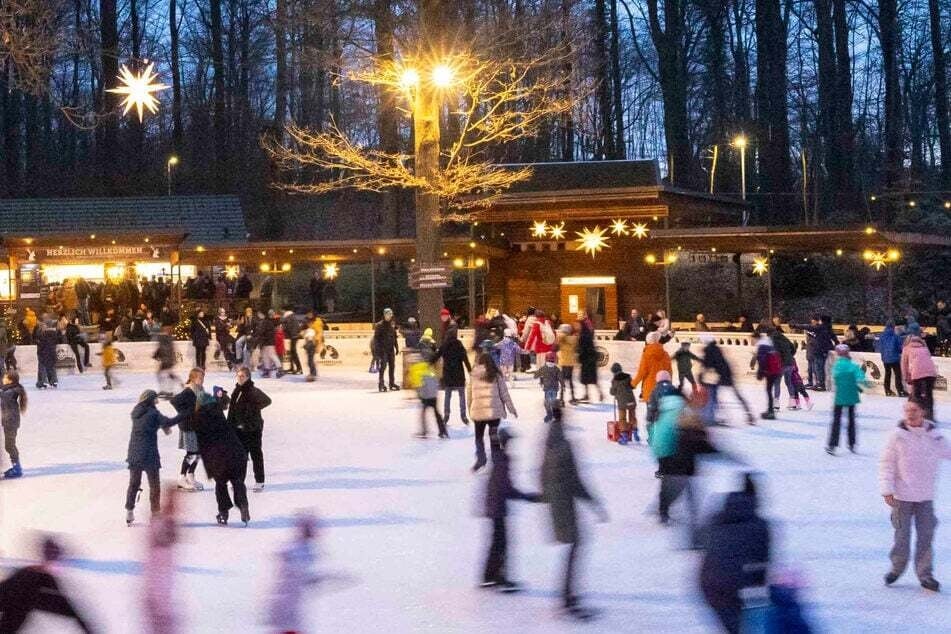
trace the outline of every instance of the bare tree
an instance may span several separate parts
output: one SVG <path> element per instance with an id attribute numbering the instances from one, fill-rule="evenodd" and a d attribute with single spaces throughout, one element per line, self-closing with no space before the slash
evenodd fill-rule
<path id="1" fill-rule="evenodd" d="M 9 60 L 13 69 L 12 82 L 23 90 L 36 94 L 47 93 L 51 69 L 58 46 L 57 32 L 61 2 L 57 0 L 3 0 L 0 4 L 0 68 Z"/>

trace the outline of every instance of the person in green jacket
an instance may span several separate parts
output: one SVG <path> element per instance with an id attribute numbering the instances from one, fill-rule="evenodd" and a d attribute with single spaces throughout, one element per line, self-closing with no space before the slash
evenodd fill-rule
<path id="1" fill-rule="evenodd" d="M 860 401 L 860 394 L 863 388 L 871 386 L 861 367 L 851 360 L 849 356 L 850 348 L 844 344 L 838 344 L 835 349 L 837 360 L 833 366 L 832 373 L 835 391 L 832 426 L 828 444 L 825 451 L 829 454 L 834 456 L 839 442 L 842 412 L 843 408 L 847 409 L 848 417 L 848 436 L 849 450 L 855 454 L 856 437 L 855 414 L 855 407 Z"/>

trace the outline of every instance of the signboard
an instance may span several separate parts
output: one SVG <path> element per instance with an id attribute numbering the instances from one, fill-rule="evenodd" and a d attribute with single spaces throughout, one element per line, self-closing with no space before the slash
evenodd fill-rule
<path id="1" fill-rule="evenodd" d="M 21 249 L 17 256 L 22 262 L 35 262 L 46 259 L 84 260 L 123 259 L 158 259 L 162 257 L 162 250 L 159 246 L 145 245 L 105 245 L 83 246 L 53 247 L 28 247 Z"/>
<path id="2" fill-rule="evenodd" d="M 425 289 L 446 288 L 452 286 L 452 264 L 440 262 L 441 263 L 427 263 L 411 265 L 409 271 L 409 283 L 411 288 L 415 290 Z"/>

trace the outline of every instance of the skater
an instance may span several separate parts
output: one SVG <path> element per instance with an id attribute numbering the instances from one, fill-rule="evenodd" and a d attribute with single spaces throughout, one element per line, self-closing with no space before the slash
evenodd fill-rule
<path id="1" fill-rule="evenodd" d="M 760 419 L 771 420 L 775 419 L 774 409 L 778 409 L 778 404 L 774 399 L 774 388 L 783 376 L 782 361 L 781 355 L 775 348 L 769 334 L 764 333 L 760 335 L 757 345 L 756 359 L 757 369 L 757 380 L 763 380 L 765 384 L 767 403 L 766 410 L 760 415 Z"/>
<path id="2" fill-rule="evenodd" d="M 211 328 L 204 311 L 200 309 L 197 312 L 192 321 L 190 334 L 192 343 L 195 349 L 195 366 L 204 370 L 206 365 L 206 353 L 211 337 Z"/>
<path id="3" fill-rule="evenodd" d="M 559 389 L 561 386 L 561 374 L 560 370 L 556 364 L 556 353 L 552 352 L 545 353 L 544 364 L 533 375 L 538 379 L 543 391 L 546 415 L 544 421 L 547 423 L 551 421 L 553 408 L 560 405 L 558 398 Z"/>
<path id="4" fill-rule="evenodd" d="M 896 392 L 899 397 L 907 397 L 902 376 L 901 364 L 903 343 L 902 338 L 896 333 L 894 322 L 889 320 L 878 340 L 880 355 L 884 368 L 884 388 L 886 396 L 894 396 Z M 892 389 L 892 378 L 894 374 L 894 392 Z"/>
<path id="5" fill-rule="evenodd" d="M 314 355 L 323 353 L 324 347 L 324 325 L 323 320 L 312 312 L 308 312 L 308 327 L 303 333 L 303 337 L 305 342 L 303 347 L 307 356 L 308 369 L 307 382 L 311 382 L 316 381 L 318 373 Z"/>
<path id="6" fill-rule="evenodd" d="M 233 369 L 235 362 L 235 357 L 233 349 L 234 341 L 230 329 L 230 321 L 224 308 L 222 306 L 218 311 L 214 324 L 215 339 L 218 345 L 220 354 L 224 357 L 229 371 Z"/>
<path id="7" fill-rule="evenodd" d="M 584 394 L 581 400 L 585 402 L 589 401 L 589 386 L 594 385 L 598 393 L 599 401 L 603 402 L 604 398 L 602 390 L 598 382 L 597 372 L 598 362 L 598 354 L 595 342 L 594 326 L 590 318 L 586 313 L 579 314 L 580 332 L 578 339 L 578 359 L 580 366 L 580 381 L 584 388 Z"/>
<path id="8" fill-rule="evenodd" d="M 185 386 L 178 394 L 171 398 L 170 402 L 178 414 L 185 414 L 184 418 L 179 421 L 179 448 L 186 451 L 181 467 L 178 488 L 190 492 L 204 490 L 203 484 L 195 479 L 195 474 L 200 457 L 198 441 L 195 431 L 195 419 L 200 396 L 204 394 L 203 382 L 205 375 L 204 371 L 199 368 L 193 368 L 189 373 Z"/>
<path id="9" fill-rule="evenodd" d="M 389 390 L 393 391 L 400 390 L 395 381 L 395 359 L 399 351 L 398 341 L 393 312 L 391 308 L 385 308 L 383 312 L 383 319 L 375 324 L 373 339 L 371 344 L 378 362 L 379 391 L 384 392 L 388 390 L 384 382 L 384 375 L 388 368 Z"/>
<path id="10" fill-rule="evenodd" d="M 685 382 L 690 384 L 692 390 L 696 389 L 697 384 L 692 371 L 692 365 L 694 361 L 700 361 L 700 358 L 690 351 L 690 343 L 685 341 L 681 343 L 680 347 L 670 358 L 676 362 L 678 377 L 678 389 L 682 391 Z"/>
<path id="11" fill-rule="evenodd" d="M 812 358 L 815 382 L 813 387 L 813 391 L 826 391 L 826 365 L 828 361 L 829 354 L 839 343 L 831 328 L 832 318 L 828 315 L 821 315 L 814 319 L 809 325 L 797 326 L 805 332 L 808 340 L 809 335 L 813 336 Z"/>
<path id="12" fill-rule="evenodd" d="M 248 452 L 227 420 L 224 411 L 229 405 L 230 400 L 224 389 L 215 387 L 213 395 L 203 390 L 196 397 L 193 423 L 199 450 L 207 477 L 215 481 L 215 493 L 218 511 L 216 520 L 219 525 L 227 525 L 231 508 L 236 505 L 240 512 L 241 520 L 246 527 L 250 520 L 249 506 L 245 481 L 247 470 Z M 229 483 L 233 489 L 234 499 L 233 504 L 228 488 Z"/>
<path id="13" fill-rule="evenodd" d="M 417 395 L 421 403 L 421 427 L 417 437 L 425 439 L 428 435 L 428 428 L 426 418 L 427 410 L 432 410 L 436 420 L 439 438 L 448 440 L 449 436 L 444 420 L 437 408 L 436 404 L 439 388 L 439 381 L 431 361 L 428 357 L 421 355 L 419 359 L 410 366 L 408 379 L 411 387 L 417 389 Z"/>
<path id="14" fill-rule="evenodd" d="M 86 340 L 85 334 L 81 329 L 79 316 L 75 316 L 66 326 L 65 331 L 65 338 L 74 355 L 78 371 L 83 374 L 85 369 L 91 367 L 90 360 L 90 348 Z M 81 358 L 79 348 L 83 348 L 83 354 Z"/>
<path id="15" fill-rule="evenodd" d="M 648 401 L 654 388 L 658 372 L 663 371 L 670 373 L 672 369 L 671 360 L 660 341 L 661 336 L 657 330 L 647 334 L 645 346 L 641 356 L 637 373 L 632 380 L 632 387 L 642 386 L 640 397 L 642 401 Z"/>
<path id="16" fill-rule="evenodd" d="M 289 352 L 290 368 L 289 373 L 296 375 L 303 374 L 303 369 L 297 349 L 297 345 L 300 338 L 300 324 L 296 316 L 293 311 L 288 310 L 284 312 L 281 322 L 281 327 L 285 336 L 286 346 Z"/>
<path id="17" fill-rule="evenodd" d="M 59 332 L 54 326 L 41 322 L 37 325 L 35 338 L 37 355 L 37 381 L 36 388 L 45 389 L 49 386 L 54 388 L 58 387 L 56 367 L 56 351 L 59 340 Z"/>
<path id="18" fill-rule="evenodd" d="M 497 443 L 497 430 L 502 419 L 509 415 L 517 418 L 517 413 L 502 375 L 492 356 L 493 342 L 485 339 L 480 348 L 480 352 L 470 377 L 468 401 L 470 409 L 470 417 L 474 422 L 476 460 L 471 470 L 475 473 L 487 464 L 487 459 L 484 442 L 485 429 L 489 430 L 490 443 Z"/>
<path id="19" fill-rule="evenodd" d="M 503 332 L 503 338 L 494 344 L 494 351 L 497 356 L 497 362 L 499 367 L 503 374 L 504 379 L 508 386 L 511 387 L 517 362 L 522 351 L 520 347 L 514 330 L 506 327 Z"/>
<path id="20" fill-rule="evenodd" d="M 562 593 L 563 606 L 569 615 L 581 619 L 594 617 L 594 612 L 582 606 L 576 593 L 575 583 L 577 560 L 583 539 L 577 516 L 576 499 L 587 501 L 591 505 L 601 522 L 607 522 L 608 516 L 601 503 L 587 489 L 579 472 L 575 461 L 571 444 L 565 436 L 562 418 L 563 410 L 556 407 L 548 432 L 541 471 L 542 498 L 549 506 L 556 542 L 569 545 L 566 559 Z"/>
<path id="21" fill-rule="evenodd" d="M 436 354 L 433 362 L 441 358 L 443 362 L 442 375 L 442 387 L 444 391 L 443 419 L 448 424 L 451 411 L 451 397 L 454 392 L 458 395 L 461 420 L 464 425 L 469 425 L 465 398 L 466 388 L 466 371 L 471 375 L 472 369 L 466 349 L 458 338 L 458 329 L 451 326 L 447 331 L 442 344 Z"/>
<path id="22" fill-rule="evenodd" d="M 785 384 L 790 401 L 790 410 L 793 403 L 797 398 L 797 393 L 792 383 L 792 369 L 795 362 L 795 346 L 786 336 L 779 326 L 769 328 L 768 333 L 772 341 L 774 348 L 780 357 L 781 367 L 781 381 L 777 379 L 773 389 L 773 395 L 775 400 L 774 411 L 778 411 L 780 407 L 779 401 L 781 390 L 781 384 Z M 778 318 L 774 316 L 774 321 L 779 322 Z"/>
<path id="23" fill-rule="evenodd" d="M 101 351 L 97 354 L 102 357 L 102 363 L 104 374 L 105 384 L 102 389 L 105 390 L 113 390 L 113 385 L 112 368 L 117 364 L 117 354 L 112 341 L 112 336 L 107 333 L 101 346 Z"/>
<path id="24" fill-rule="evenodd" d="M 712 373 L 716 380 L 703 382 L 709 396 L 704 419 L 710 423 L 715 423 L 719 400 L 720 388 L 730 388 L 743 408 L 746 415 L 747 423 L 753 426 L 754 420 L 751 409 L 745 399 L 735 385 L 732 369 L 712 334 L 701 334 L 701 340 L 704 344 L 704 356 L 701 362 L 705 372 Z"/>
<path id="25" fill-rule="evenodd" d="M 913 398 L 920 402 L 925 411 L 925 417 L 929 420 L 935 420 L 933 392 L 937 374 L 937 370 L 928 348 L 921 335 L 921 330 L 919 324 L 912 322 L 907 329 L 908 333 L 901 356 L 901 375 Z"/>
<path id="26" fill-rule="evenodd" d="M 240 366 L 236 374 L 236 385 L 231 395 L 227 419 L 234 429 L 252 463 L 255 481 L 252 490 L 256 492 L 263 490 L 265 483 L 264 460 L 262 447 L 263 425 L 262 410 L 270 405 L 272 401 L 262 390 L 255 386 L 248 368 Z"/>
<path id="27" fill-rule="evenodd" d="M 278 378 L 283 374 L 283 363 L 276 351 L 276 315 L 273 310 L 269 310 L 266 316 L 260 314 L 254 333 L 255 346 L 260 348 L 261 352 L 260 369 L 262 378 L 269 378 L 273 371 Z M 251 353 L 252 361 L 254 355 Z"/>
<path id="28" fill-rule="evenodd" d="M 77 611 L 59 585 L 54 574 L 54 567 L 62 556 L 62 549 L 52 537 L 43 537 L 39 545 L 42 556 L 41 563 L 21 568 L 0 583 L 0 632 L 11 634 L 19 632 L 34 611 L 45 612 L 73 619 L 82 631 L 89 633 L 94 631 Z"/>
<path id="29" fill-rule="evenodd" d="M 573 405 L 577 403 L 573 378 L 577 357 L 578 336 L 574 332 L 573 325 L 565 323 L 560 325 L 558 329 L 557 347 L 558 363 L 561 373 L 561 381 L 559 402 L 564 407 L 565 401 L 566 385 L 570 394 L 569 403 Z"/>
<path id="30" fill-rule="evenodd" d="M 322 577 L 315 572 L 316 552 L 313 543 L 318 533 L 318 521 L 313 515 L 302 513 L 294 519 L 296 535 L 279 553 L 279 568 L 271 594 L 269 610 L 269 625 L 277 632 L 287 634 L 303 632 L 305 627 L 305 619 L 303 614 L 305 591 L 320 582 Z"/>
<path id="31" fill-rule="evenodd" d="M 163 332 L 158 336 L 156 349 L 152 357 L 160 363 L 157 372 L 157 379 L 159 390 L 158 394 L 160 398 L 167 399 L 172 398 L 174 390 L 181 388 L 181 382 L 174 370 L 176 363 L 176 355 L 172 338 L 168 332 Z"/>
<path id="32" fill-rule="evenodd" d="M 904 405 L 904 418 L 889 438 L 879 464 L 879 477 L 881 492 L 887 505 L 891 507 L 891 521 L 895 530 L 893 547 L 890 554 L 892 568 L 884 577 L 885 585 L 891 585 L 902 575 L 908 563 L 910 553 L 911 525 L 914 520 L 917 539 L 915 558 L 915 570 L 922 588 L 938 592 L 941 584 L 933 577 L 933 556 L 932 543 L 937 523 L 934 511 L 934 499 L 941 459 L 951 460 L 951 445 L 937 429 L 934 423 L 926 418 L 923 405 L 913 399 Z"/>
<path id="33" fill-rule="evenodd" d="M 849 450 L 855 454 L 856 436 L 855 409 L 860 400 L 860 395 L 862 388 L 871 386 L 860 366 L 852 361 L 849 356 L 850 350 L 846 344 L 838 344 L 835 349 L 837 360 L 832 370 L 835 392 L 833 414 L 833 420 L 826 452 L 834 456 L 839 442 L 842 412 L 844 407 L 847 411 L 848 419 L 848 438 Z"/>
<path id="34" fill-rule="evenodd" d="M 125 504 L 127 525 L 131 526 L 135 519 L 134 512 L 137 497 L 141 489 L 143 471 L 148 479 L 150 508 L 153 518 L 160 513 L 160 492 L 161 486 L 159 476 L 161 465 L 157 441 L 157 434 L 160 428 L 166 435 L 171 434 L 171 427 L 175 425 L 183 418 L 182 413 L 173 418 L 163 416 L 156 406 L 158 395 L 154 390 L 148 389 L 141 393 L 138 403 L 131 412 L 132 426 L 128 448 L 127 461 L 129 472 L 129 480 Z"/>
<path id="35" fill-rule="evenodd" d="M 811 410 L 813 405 L 798 369 L 798 365 L 794 356 L 789 367 L 790 371 L 789 375 L 791 388 L 790 392 L 792 399 L 788 408 L 790 410 L 799 410 L 801 405 L 800 396 L 805 402 L 805 406 L 807 410 Z"/>
<path id="36" fill-rule="evenodd" d="M 541 502 L 541 496 L 536 493 L 525 493 L 516 488 L 512 482 L 510 472 L 510 460 L 507 450 L 513 436 L 507 428 L 501 428 L 498 434 L 498 445 L 492 447 L 492 467 L 485 493 L 485 516 L 492 521 L 492 536 L 483 572 L 481 588 L 494 588 L 503 593 L 517 592 L 521 587 L 509 578 L 507 566 L 508 552 L 508 544 L 506 522 L 508 499 L 519 499 L 531 502 Z"/>
<path id="37" fill-rule="evenodd" d="M 741 594 L 745 588 L 765 586 L 771 551 L 771 540 L 769 524 L 757 512 L 758 502 L 754 483 L 750 475 L 745 474 L 743 490 L 729 493 L 721 510 L 712 517 L 705 530 L 705 551 L 700 570 L 700 588 L 707 603 L 715 612 L 724 631 L 730 634 L 737 634 L 741 632 L 743 601 Z"/>
<path id="38" fill-rule="evenodd" d="M 179 540 L 178 511 L 179 506 L 177 489 L 171 487 L 166 493 L 165 502 L 161 512 L 153 515 L 148 527 L 147 550 L 142 567 L 143 584 L 145 591 L 143 610 L 147 634 L 176 634 L 181 631 L 181 618 L 176 608 L 181 602 L 169 599 L 177 596 L 175 585 L 176 574 L 175 547 Z"/>
<path id="39" fill-rule="evenodd" d="M 649 443 L 652 433 L 652 428 L 659 418 L 660 414 L 660 404 L 662 399 L 667 396 L 672 395 L 682 396 L 680 390 L 672 384 L 672 378 L 669 372 L 664 370 L 657 373 L 655 380 L 655 385 L 650 398 L 647 402 L 645 418 Z"/>
<path id="40" fill-rule="evenodd" d="M 631 386 L 631 376 L 623 370 L 621 364 L 615 362 L 611 367 L 613 378 L 610 390 L 610 394 L 614 397 L 617 414 L 617 421 L 621 426 L 619 444 L 628 444 L 632 439 L 632 432 L 634 442 L 639 443 L 640 439 L 636 419 L 636 397 Z"/>
<path id="41" fill-rule="evenodd" d="M 19 452 L 16 444 L 17 436 L 22 414 L 26 411 L 28 399 L 26 391 L 19 381 L 19 374 L 15 371 L 9 371 L 4 374 L 0 391 L 0 416 L 2 416 L 2 427 L 4 439 L 4 448 L 11 461 L 11 467 L 3 473 L 3 477 L 8 479 L 22 477 L 22 470 Z"/>

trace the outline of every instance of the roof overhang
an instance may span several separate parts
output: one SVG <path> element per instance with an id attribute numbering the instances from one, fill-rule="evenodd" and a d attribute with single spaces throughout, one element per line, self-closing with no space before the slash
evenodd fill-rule
<path id="1" fill-rule="evenodd" d="M 77 233 L 73 232 L 58 234 L 45 233 L 37 235 L 28 233 L 16 234 L 7 234 L 2 237 L 2 246 L 8 251 L 13 248 L 34 247 L 44 247 L 106 245 L 114 244 L 119 245 L 126 245 L 146 243 L 158 246 L 177 247 L 185 241 L 189 234 L 185 232 L 164 232 L 160 231 L 147 233 L 139 232 Z"/>
<path id="2" fill-rule="evenodd" d="M 698 251 L 715 248 L 721 252 L 744 253 L 769 250 L 809 252 L 834 251 L 838 249 L 845 251 L 859 251 L 867 249 L 907 248 L 924 247 L 951 248 L 951 236 L 881 230 L 870 227 L 831 228 L 813 227 L 780 227 L 751 226 L 680 229 L 654 229 L 644 242 L 644 246 L 662 249 L 682 249 Z"/>

